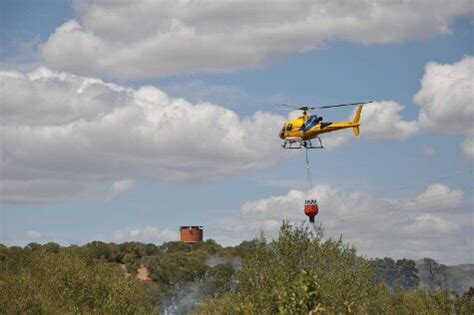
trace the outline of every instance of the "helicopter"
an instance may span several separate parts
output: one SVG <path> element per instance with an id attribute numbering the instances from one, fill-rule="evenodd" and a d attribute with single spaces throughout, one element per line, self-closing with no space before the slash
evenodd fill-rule
<path id="1" fill-rule="evenodd" d="M 280 105 L 288 108 L 288 110 L 293 109 L 302 111 L 302 115 L 295 119 L 286 121 L 283 126 L 278 136 L 285 142 L 281 145 L 285 149 L 323 149 L 322 141 L 319 137 L 320 134 L 331 132 L 348 128 L 353 128 L 354 135 L 358 136 L 360 132 L 359 128 L 360 124 L 360 119 L 363 105 L 374 102 L 372 101 L 340 104 L 317 106 L 312 107 L 306 106 L 297 107 L 292 105 L 282 104 Z M 323 117 L 315 115 L 308 115 L 309 110 L 351 106 L 357 106 L 354 117 L 352 121 L 323 122 Z M 319 145 L 315 145 L 310 141 L 315 138 L 319 141 Z"/>

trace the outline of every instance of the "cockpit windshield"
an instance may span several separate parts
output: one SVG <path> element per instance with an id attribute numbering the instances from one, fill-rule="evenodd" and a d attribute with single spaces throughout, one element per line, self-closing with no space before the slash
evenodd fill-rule
<path id="1" fill-rule="evenodd" d="M 320 120 L 319 120 L 317 115 L 311 115 L 302 126 L 301 129 L 302 131 L 306 131 L 310 129 L 317 124 Z"/>

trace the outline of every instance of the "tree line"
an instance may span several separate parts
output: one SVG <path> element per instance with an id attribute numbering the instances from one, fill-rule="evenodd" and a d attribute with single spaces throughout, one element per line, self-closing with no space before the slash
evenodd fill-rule
<path id="1" fill-rule="evenodd" d="M 0 314 L 112 313 L 141 314 L 171 313 L 176 314 L 316 314 L 321 313 L 406 314 L 474 314 L 474 289 L 461 293 L 447 289 L 443 276 L 444 265 L 428 259 L 421 265 L 424 278 L 420 280 L 417 264 L 414 260 L 385 258 L 369 259 L 357 254 L 356 249 L 341 239 L 324 238 L 322 229 L 313 230 L 306 226 L 294 226 L 284 222 L 277 237 L 269 242 L 263 235 L 234 247 L 223 247 L 212 240 L 194 244 L 168 242 L 160 245 L 129 242 L 120 244 L 99 242 L 92 242 L 82 246 L 61 246 L 55 243 L 39 244 L 31 243 L 24 247 L 0 245 Z M 146 270 L 146 279 L 138 280 L 138 270 Z M 427 283 L 426 277 L 431 277 L 430 285 L 420 286 L 420 281 Z"/>

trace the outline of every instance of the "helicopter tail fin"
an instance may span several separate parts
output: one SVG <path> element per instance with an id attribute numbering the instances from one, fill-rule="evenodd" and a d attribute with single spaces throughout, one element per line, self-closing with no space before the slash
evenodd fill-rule
<path id="1" fill-rule="evenodd" d="M 357 106 L 355 114 L 353 121 L 353 123 L 358 124 L 359 124 L 362 110 L 362 105 L 358 105 L 360 106 Z"/>
<path id="2" fill-rule="evenodd" d="M 356 108 L 356 112 L 353 121 L 354 126 L 353 127 L 353 131 L 355 136 L 359 136 L 360 132 L 359 125 L 360 127 L 360 120 L 362 109 L 362 105 L 360 105 Z"/>
<path id="3" fill-rule="evenodd" d="M 353 126 L 353 131 L 355 136 L 359 136 L 360 132 L 360 130 L 359 126 L 355 126 L 354 128 Z"/>

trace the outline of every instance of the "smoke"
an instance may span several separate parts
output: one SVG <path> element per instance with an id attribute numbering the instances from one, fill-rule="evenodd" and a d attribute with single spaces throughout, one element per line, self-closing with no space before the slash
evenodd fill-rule
<path id="1" fill-rule="evenodd" d="M 196 307 L 199 303 L 205 297 L 203 293 L 203 285 L 204 283 L 203 278 L 195 281 L 186 283 L 182 286 L 177 285 L 175 289 L 169 298 L 163 302 L 163 308 L 162 310 L 164 314 L 187 314 L 192 309 Z"/>
<path id="2" fill-rule="evenodd" d="M 226 262 L 221 256 L 217 255 L 210 255 L 206 260 L 206 265 L 211 268 L 216 266 L 217 265 L 223 264 Z"/>
<path id="3" fill-rule="evenodd" d="M 210 270 L 207 271 L 205 275 L 200 278 L 190 282 L 175 285 L 174 289 L 167 299 L 162 304 L 162 308 L 160 311 L 166 314 L 187 314 L 194 308 L 198 306 L 200 302 L 207 298 L 216 294 L 216 289 L 220 289 L 220 286 L 216 286 L 216 281 L 220 281 L 223 279 L 216 279 L 212 277 Z M 241 263 L 236 257 L 223 257 L 216 254 L 208 255 L 205 261 L 206 266 L 211 269 L 221 265 L 229 264 L 235 270 L 241 270 Z M 231 288 L 233 280 L 229 278 L 228 284 Z"/>
<path id="4" fill-rule="evenodd" d="M 206 260 L 206 265 L 211 268 L 212 268 L 218 265 L 225 264 L 230 264 L 234 269 L 235 270 L 241 270 L 242 268 L 242 264 L 240 260 L 235 257 L 228 257 L 224 258 L 218 255 L 214 254 L 213 255 L 209 255 L 207 259 Z"/>

